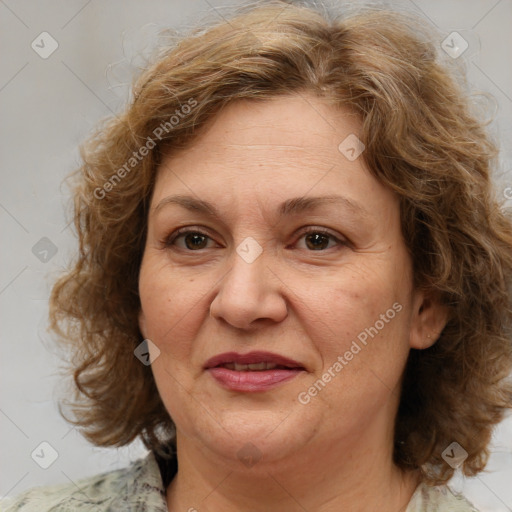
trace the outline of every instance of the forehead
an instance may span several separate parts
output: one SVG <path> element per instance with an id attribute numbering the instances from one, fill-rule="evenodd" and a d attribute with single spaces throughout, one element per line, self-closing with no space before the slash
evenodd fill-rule
<path id="1" fill-rule="evenodd" d="M 258 100 L 238 100 L 227 105 L 205 127 L 191 144 L 192 148 L 208 146 L 210 154 L 218 153 L 220 148 L 224 153 L 227 149 L 235 152 L 239 149 L 255 152 L 271 149 L 275 152 L 287 152 L 287 157 L 292 159 L 295 154 L 299 158 L 306 153 L 325 155 L 327 151 L 336 160 L 339 155 L 338 147 L 340 142 L 351 134 L 359 134 L 361 121 L 357 115 L 347 108 L 334 108 L 327 100 L 305 93 L 300 95 L 282 96 L 262 101 Z"/>
<path id="2" fill-rule="evenodd" d="M 391 193 L 373 177 L 366 167 L 362 158 L 348 159 L 338 147 L 347 140 L 355 139 L 360 131 L 360 119 L 347 109 L 335 109 L 326 101 L 311 95 L 281 97 L 266 101 L 239 101 L 231 103 L 217 115 L 185 149 L 167 155 L 159 168 L 153 198 L 153 206 L 170 193 L 184 193 L 206 199 L 215 197 L 215 201 L 225 202 L 226 208 L 240 201 L 265 201 L 271 197 L 283 201 L 292 197 L 341 192 L 349 198 L 367 200 L 371 196 L 374 201 L 393 200 Z"/>

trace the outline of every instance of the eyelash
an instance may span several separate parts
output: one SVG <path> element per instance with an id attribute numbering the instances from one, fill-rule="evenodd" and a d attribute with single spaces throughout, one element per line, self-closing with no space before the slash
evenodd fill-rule
<path id="1" fill-rule="evenodd" d="M 202 231 L 199 229 L 193 229 L 186 227 L 188 228 L 182 228 L 177 230 L 164 240 L 163 243 L 165 247 L 172 247 L 177 239 L 188 234 L 196 234 L 212 239 L 207 233 Z M 349 244 L 346 240 L 341 240 L 329 231 L 324 228 L 320 228 L 310 227 L 300 233 L 297 240 L 309 234 L 319 234 L 328 237 L 336 242 L 338 246 L 345 246 Z M 205 249 L 194 250 L 179 248 L 188 252 L 199 252 Z M 310 252 L 324 252 L 329 249 L 323 249 L 318 251 L 307 251 Z"/>

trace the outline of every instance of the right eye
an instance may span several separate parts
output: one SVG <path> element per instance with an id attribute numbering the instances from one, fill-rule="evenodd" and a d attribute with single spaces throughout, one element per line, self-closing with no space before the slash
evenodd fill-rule
<path id="1" fill-rule="evenodd" d="M 207 234 L 196 229 L 182 228 L 170 235 L 165 241 L 165 247 L 175 246 L 186 251 L 196 251 L 212 247 L 207 247 L 208 240 L 215 243 Z"/>

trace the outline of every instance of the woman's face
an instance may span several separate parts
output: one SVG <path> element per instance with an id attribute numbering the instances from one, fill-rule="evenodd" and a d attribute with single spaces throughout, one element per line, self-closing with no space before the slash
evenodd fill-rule
<path id="1" fill-rule="evenodd" d="M 178 442 L 187 440 L 212 455 L 235 461 L 248 451 L 268 462 L 282 460 L 301 449 L 317 454 L 367 438 L 367 446 L 391 439 L 402 374 L 411 345 L 422 349 L 421 298 L 412 288 L 411 261 L 401 235 L 398 199 L 369 173 L 358 153 L 359 120 L 348 112 L 334 109 L 314 96 L 289 96 L 263 102 L 235 102 L 222 111 L 211 126 L 188 149 L 164 158 L 158 172 L 148 220 L 147 240 L 140 273 L 141 333 L 154 344 L 152 369 L 161 397 L 177 427 Z"/>

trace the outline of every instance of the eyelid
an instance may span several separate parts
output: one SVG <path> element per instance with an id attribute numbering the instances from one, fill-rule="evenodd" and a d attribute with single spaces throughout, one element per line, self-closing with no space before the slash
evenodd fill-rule
<path id="1" fill-rule="evenodd" d="M 350 244 L 349 240 L 342 236 L 341 236 L 327 228 L 318 226 L 308 226 L 299 230 L 295 236 L 296 240 L 293 245 L 295 245 L 301 237 L 310 233 L 319 233 L 330 237 L 337 242 L 339 246 L 348 245 Z"/>
<path id="2" fill-rule="evenodd" d="M 211 237 L 210 236 L 210 235 L 204 228 L 200 228 L 193 226 L 185 226 L 180 228 L 179 228 L 174 231 L 169 235 L 168 239 L 173 239 L 182 234 L 192 233 L 196 233 Z"/>

